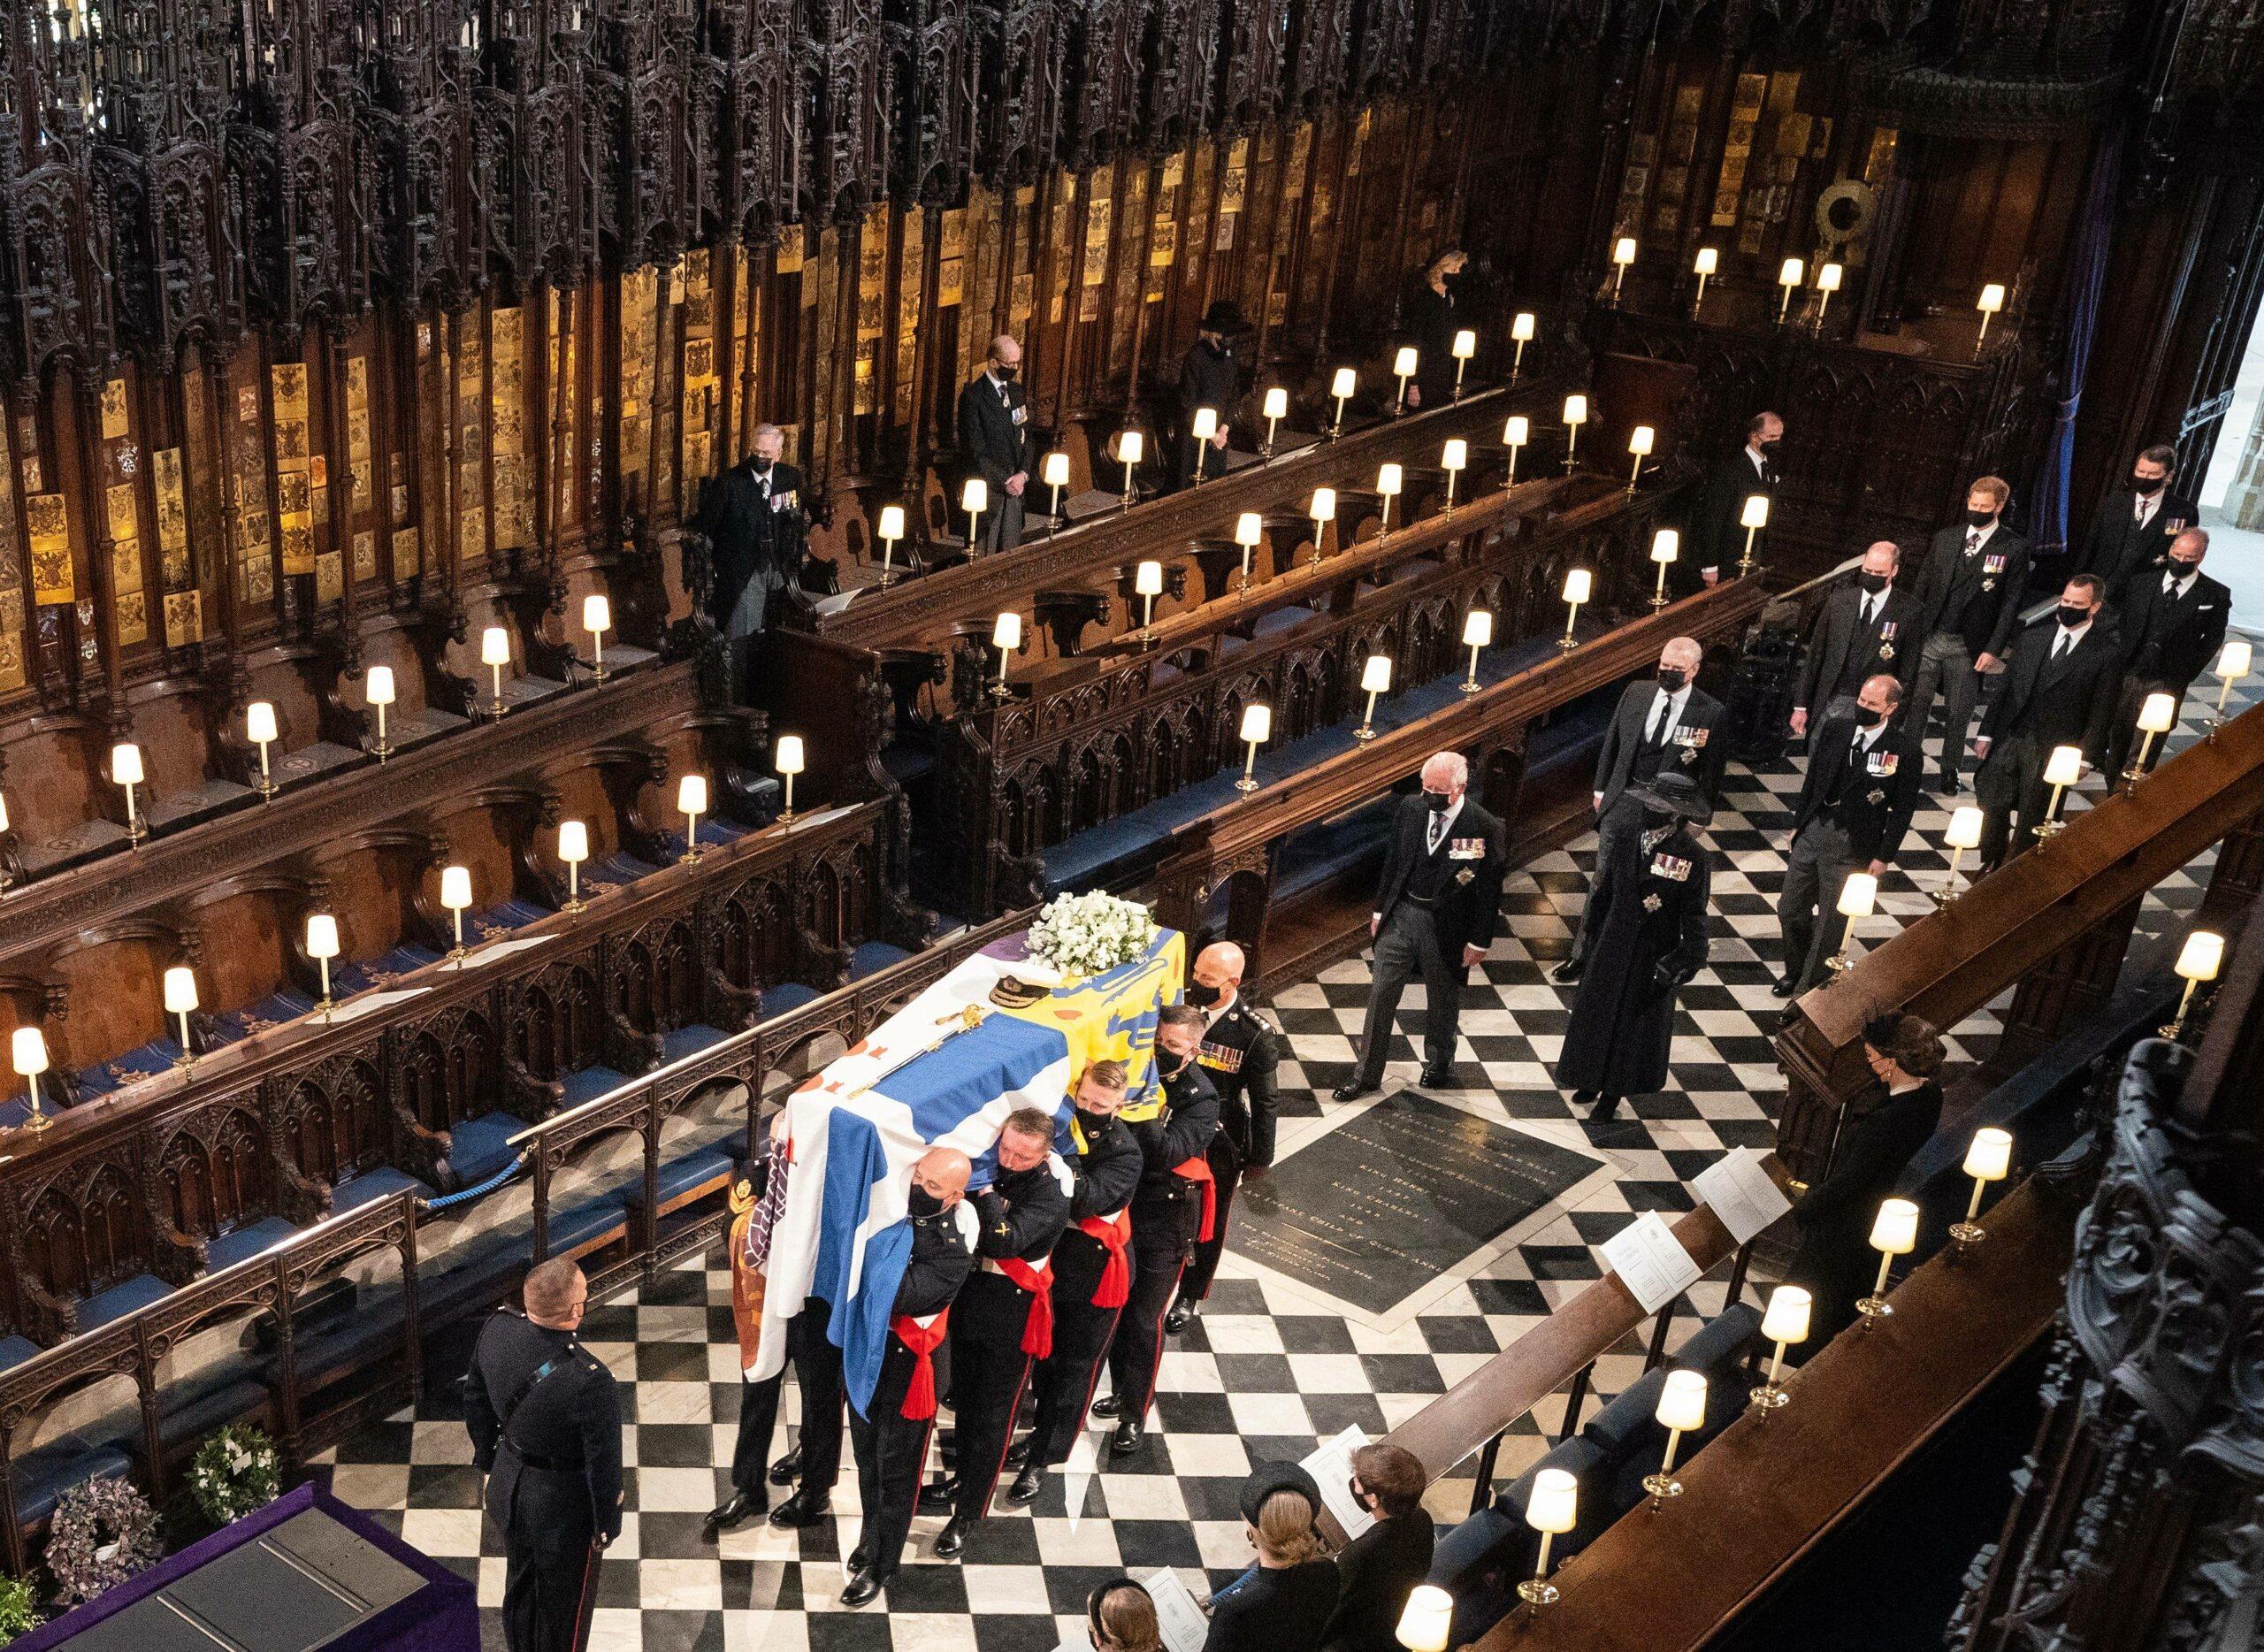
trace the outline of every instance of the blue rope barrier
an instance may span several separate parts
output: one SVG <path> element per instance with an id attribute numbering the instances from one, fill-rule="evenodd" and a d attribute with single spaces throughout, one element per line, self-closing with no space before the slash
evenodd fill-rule
<path id="1" fill-rule="evenodd" d="M 523 1151 L 508 1164 L 486 1180 L 476 1185 L 453 1193 L 419 1201 L 420 1209 L 426 1213 L 438 1212 L 458 1204 L 481 1197 L 502 1185 L 524 1166 L 529 1154 Z"/>

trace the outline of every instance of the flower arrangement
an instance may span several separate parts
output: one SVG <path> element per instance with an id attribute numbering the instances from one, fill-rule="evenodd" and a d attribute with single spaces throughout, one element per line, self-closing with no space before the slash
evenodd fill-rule
<path id="1" fill-rule="evenodd" d="M 42 1619 L 38 1611 L 35 1591 L 29 1582 L 18 1578 L 0 1576 L 0 1646 L 4 1646 L 38 1625 Z"/>
<path id="2" fill-rule="evenodd" d="M 57 1602 L 66 1606 L 91 1601 L 156 1562 L 162 1554 L 157 1511 L 139 1489 L 121 1478 L 94 1480 L 66 1489 L 57 1499 L 45 1555 L 47 1565 L 57 1582 Z"/>
<path id="3" fill-rule="evenodd" d="M 1095 975 L 1141 957 L 1157 932 L 1146 906 L 1098 891 L 1058 897 L 1044 906 L 1028 933 L 1027 945 L 1031 954 L 1063 971 Z"/>
<path id="4" fill-rule="evenodd" d="M 217 1525 L 226 1526 L 273 1500 L 279 1489 L 279 1460 L 273 1442 L 263 1432 L 249 1426 L 229 1425 L 210 1437 L 197 1451 L 189 1471 L 190 1488 L 200 1508 Z"/>

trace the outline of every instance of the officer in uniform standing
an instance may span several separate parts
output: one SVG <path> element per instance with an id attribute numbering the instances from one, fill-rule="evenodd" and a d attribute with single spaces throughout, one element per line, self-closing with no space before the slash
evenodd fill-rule
<path id="1" fill-rule="evenodd" d="M 1129 1124 L 1144 1158 L 1140 1184 L 1132 1204 L 1133 1275 L 1130 1292 L 1108 1354 L 1113 1394 L 1092 1406 L 1094 1415 L 1117 1419 L 1110 1449 L 1113 1456 L 1130 1456 L 1140 1445 L 1162 1351 L 1163 1322 L 1194 1244 L 1215 1227 L 1215 1197 L 1207 1150 L 1219 1128 L 1220 1105 L 1215 1089 L 1195 1059 L 1206 1023 L 1202 1011 L 1178 1004 L 1159 1013 L 1154 1054 L 1164 1102 L 1152 1115 Z"/>
<path id="2" fill-rule="evenodd" d="M 587 1305 L 587 1281 L 573 1260 L 555 1258 L 531 1268 L 523 1288 L 524 1315 L 504 1308 L 482 1328 L 463 1386 L 465 1418 L 477 1465 L 486 1477 L 486 1510 L 504 1540 L 507 1559 L 502 1615 L 509 1652 L 577 1652 L 588 1631 L 599 1555 L 621 1532 L 623 1495 L 621 1423 L 616 1380 L 576 1339 Z"/>
<path id="3" fill-rule="evenodd" d="M 1223 1250 L 1233 1197 L 1243 1175 L 1261 1176 L 1274 1160 L 1277 1107 L 1276 1074 L 1283 1044 L 1281 1033 L 1245 1000 L 1239 989 L 1247 962 L 1242 949 L 1229 941 L 1207 945 L 1196 960 L 1186 997 L 1207 1019 L 1197 1057 L 1220 1097 L 1220 1127 L 1207 1151 L 1216 1195 L 1212 1236 L 1198 1241 L 1181 1282 L 1178 1298 L 1165 1322 L 1167 1332 L 1182 1332 L 1207 1297 Z"/>
<path id="4" fill-rule="evenodd" d="M 948 1338 L 956 1438 L 957 1475 L 927 1488 L 921 1497 L 922 1512 L 949 1512 L 952 1517 L 936 1541 L 936 1554 L 948 1559 L 962 1552 L 968 1532 L 985 1514 L 1013 1434 L 1013 1422 L 1033 1362 L 1052 1351 L 1051 1255 L 1068 1224 L 1073 1179 L 1064 1161 L 1052 1151 L 1055 1120 L 1033 1106 L 1010 1113 L 998 1139 L 998 1172 L 989 1187 L 971 1197 L 980 1223 L 975 1266 L 953 1305 Z"/>
<path id="5" fill-rule="evenodd" d="M 1010 1506 L 1025 1506 L 1038 1496 L 1044 1469 L 1065 1462 L 1085 1419 L 1100 1367 L 1118 1325 L 1130 1281 L 1128 1207 L 1140 1182 L 1143 1163 L 1142 1150 L 1120 1116 L 1129 1082 L 1124 1064 L 1107 1059 L 1089 1066 L 1074 1089 L 1071 1120 L 1056 1136 L 1072 1179 L 1068 1226 L 1053 1250 L 1052 1297 L 1052 1350 L 1036 1372 L 1036 1413 L 1032 1433 L 1007 1453 L 1006 1464 L 1019 1471 L 1005 1498 Z"/>

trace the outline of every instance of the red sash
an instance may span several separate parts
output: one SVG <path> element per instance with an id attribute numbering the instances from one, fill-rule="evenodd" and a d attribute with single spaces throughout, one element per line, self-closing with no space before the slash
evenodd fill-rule
<path id="1" fill-rule="evenodd" d="M 1206 1242 L 1212 1238 L 1215 1231 L 1216 1203 L 1216 1189 L 1214 1174 L 1205 1156 L 1198 1152 L 1174 1168 L 1174 1174 L 1201 1186 L 1203 1199 L 1203 1213 L 1198 1239 Z"/>
<path id="2" fill-rule="evenodd" d="M 1116 1308 L 1123 1306 L 1128 1298 L 1130 1268 L 1127 1252 L 1130 1232 L 1128 1212 L 1120 1212 L 1113 1221 L 1098 1217 L 1081 1218 L 1076 1225 L 1079 1230 L 1102 1245 L 1109 1254 L 1092 1300 L 1094 1307 Z"/>
<path id="3" fill-rule="evenodd" d="M 1037 1267 L 1019 1258 L 997 1258 L 998 1269 L 1011 1281 L 1030 1294 L 1031 1300 L 1021 1345 L 1021 1350 L 1038 1361 L 1049 1358 L 1052 1349 L 1053 1313 L 1050 1295 L 1054 1275 L 1049 1260 Z"/>
<path id="4" fill-rule="evenodd" d="M 908 1315 L 891 1319 L 891 1330 L 914 1354 L 916 1364 L 899 1412 L 906 1419 L 923 1420 L 936 1416 L 937 1403 L 932 1353 L 945 1341 L 950 1309 L 945 1308 L 925 1327 Z"/>

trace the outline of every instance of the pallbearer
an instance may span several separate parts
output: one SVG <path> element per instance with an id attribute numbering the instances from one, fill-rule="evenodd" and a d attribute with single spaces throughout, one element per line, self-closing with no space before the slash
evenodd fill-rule
<path id="1" fill-rule="evenodd" d="M 1196 959 L 1186 998 L 1207 1019 L 1197 1058 L 1220 1095 L 1220 1126 L 1208 1151 L 1215 1191 L 1215 1214 L 1212 1236 L 1198 1241 L 1181 1283 L 1178 1299 L 1166 1321 L 1167 1330 L 1175 1334 L 1184 1329 L 1209 1293 L 1223 1250 L 1234 1193 L 1243 1175 L 1261 1175 L 1274 1159 L 1277 1106 L 1276 1074 L 1283 1041 L 1280 1031 L 1248 1003 L 1239 988 L 1246 965 L 1243 949 L 1228 941 L 1208 945 Z"/>

